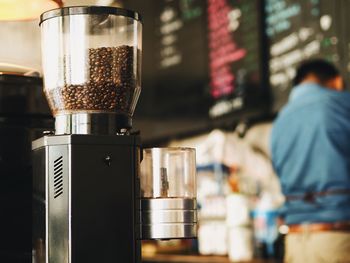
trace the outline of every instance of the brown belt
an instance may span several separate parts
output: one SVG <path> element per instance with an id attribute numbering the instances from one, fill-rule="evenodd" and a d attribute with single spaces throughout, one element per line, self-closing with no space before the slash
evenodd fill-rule
<path id="1" fill-rule="evenodd" d="M 303 224 L 289 225 L 289 233 L 294 233 L 311 232 L 330 231 L 349 231 L 350 233 L 350 222 L 338 222 L 336 223 L 317 223 Z"/>
<path id="2" fill-rule="evenodd" d="M 330 190 L 319 192 L 308 192 L 304 194 L 296 195 L 286 195 L 286 199 L 287 201 L 300 200 L 304 200 L 304 201 L 312 203 L 315 202 L 315 198 L 329 195 L 350 195 L 350 189 L 332 189 L 334 190 Z"/>

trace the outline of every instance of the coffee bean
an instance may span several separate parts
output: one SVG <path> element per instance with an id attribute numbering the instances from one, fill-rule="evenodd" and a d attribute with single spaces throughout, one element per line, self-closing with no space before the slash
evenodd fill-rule
<path id="1" fill-rule="evenodd" d="M 137 89 L 135 72 L 133 71 L 135 59 L 139 59 L 134 57 L 133 47 L 124 45 L 123 46 L 113 47 L 90 48 L 88 51 L 88 61 L 87 69 L 82 69 L 87 71 L 89 78 L 86 79 L 86 82 L 78 85 L 69 83 L 66 74 L 63 78 L 65 83 L 62 87 L 58 87 L 49 91 L 49 102 L 50 106 L 53 110 L 54 114 L 60 111 L 87 111 L 91 110 L 112 111 L 116 111 L 129 114 L 133 97 Z M 69 59 L 67 56 L 64 62 L 64 66 Z"/>

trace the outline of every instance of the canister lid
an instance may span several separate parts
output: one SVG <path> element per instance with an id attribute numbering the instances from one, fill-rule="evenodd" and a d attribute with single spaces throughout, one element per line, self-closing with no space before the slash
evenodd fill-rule
<path id="1" fill-rule="evenodd" d="M 123 16 L 131 18 L 136 20 L 142 22 L 142 19 L 139 13 L 136 12 L 131 10 L 121 8 L 105 6 L 71 6 L 69 7 L 59 8 L 51 10 L 48 11 L 43 13 L 40 17 L 40 21 L 39 25 L 46 20 L 52 18 L 61 16 L 74 15 L 91 14 L 100 15 L 98 14 L 105 15 L 112 15 Z"/>

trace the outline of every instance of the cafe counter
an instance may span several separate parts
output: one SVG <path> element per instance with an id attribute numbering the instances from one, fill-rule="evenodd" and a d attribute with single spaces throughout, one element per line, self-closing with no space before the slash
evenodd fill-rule
<path id="1" fill-rule="evenodd" d="M 152 256 L 146 257 L 144 255 L 142 262 L 145 263 L 169 263 L 167 262 L 174 263 L 228 263 L 230 262 L 227 256 L 210 256 L 188 255 L 171 255 L 161 254 L 159 255 Z M 274 260 L 254 259 L 255 260 L 242 262 L 243 263 L 280 263 L 281 261 Z"/>

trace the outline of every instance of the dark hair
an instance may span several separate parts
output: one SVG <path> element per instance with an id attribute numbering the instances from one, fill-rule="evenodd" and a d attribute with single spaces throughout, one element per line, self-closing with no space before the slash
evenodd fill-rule
<path id="1" fill-rule="evenodd" d="M 322 59 L 312 59 L 314 60 L 309 60 L 302 63 L 301 63 L 297 69 L 296 75 L 294 79 L 293 83 L 295 86 L 301 83 L 309 74 L 313 74 L 319 80 L 321 84 L 325 84 L 328 81 L 340 75 L 339 71 L 338 70 L 334 65 L 327 61 Z"/>

